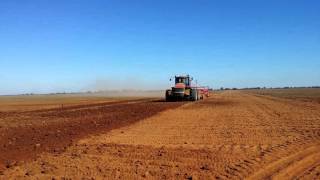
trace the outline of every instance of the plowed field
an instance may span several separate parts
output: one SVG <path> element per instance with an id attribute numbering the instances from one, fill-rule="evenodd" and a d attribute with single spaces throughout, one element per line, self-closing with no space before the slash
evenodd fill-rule
<path id="1" fill-rule="evenodd" d="M 126 102 L 110 102 L 98 105 L 72 107 L 63 110 L 55 109 L 38 111 L 18 112 L 1 112 L 2 128 L 0 161 L 3 165 L 0 178 L 5 179 L 12 178 L 69 179 L 77 179 L 81 177 L 97 179 L 208 179 L 290 179 L 294 178 L 309 179 L 320 179 L 320 104 L 315 101 L 304 101 L 261 95 L 238 91 L 226 91 L 221 93 L 215 93 L 210 98 L 203 101 L 188 103 L 169 103 L 151 100 L 134 100 Z M 17 125 L 19 121 L 28 122 L 21 127 Z M 11 121 L 16 125 L 10 126 Z"/>

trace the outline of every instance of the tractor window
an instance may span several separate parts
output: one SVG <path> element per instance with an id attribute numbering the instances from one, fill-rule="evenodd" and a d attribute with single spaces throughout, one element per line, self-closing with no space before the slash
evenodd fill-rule
<path id="1" fill-rule="evenodd" d="M 181 78 L 176 78 L 176 82 L 174 83 L 181 83 Z"/>
<path id="2" fill-rule="evenodd" d="M 184 79 L 182 78 L 176 78 L 176 83 L 185 83 Z"/>
<path id="3" fill-rule="evenodd" d="M 189 86 L 190 85 L 189 80 L 189 78 L 179 77 L 177 79 L 176 77 L 176 82 L 174 83 L 182 83 L 186 85 L 187 86 Z"/>
<path id="4" fill-rule="evenodd" d="M 189 83 L 189 81 L 190 83 L 189 78 L 185 79 L 185 82 L 186 80 L 185 85 L 188 86 L 190 85 Z"/>

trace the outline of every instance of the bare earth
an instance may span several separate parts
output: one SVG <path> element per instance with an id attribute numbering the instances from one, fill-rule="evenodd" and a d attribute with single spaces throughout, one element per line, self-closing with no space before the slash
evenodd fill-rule
<path id="1" fill-rule="evenodd" d="M 3 169 L 0 174 L 0 179 L 6 179 L 10 178 L 21 179 L 29 178 L 34 179 L 64 178 L 78 179 L 82 177 L 97 179 L 227 179 L 290 179 L 294 178 L 309 179 L 320 179 L 320 104 L 312 101 L 303 101 L 260 95 L 238 91 L 227 91 L 212 95 L 209 99 L 193 103 L 169 103 L 146 100 L 135 101 L 128 103 L 103 104 L 96 106 L 69 108 L 58 114 L 58 110 L 24 112 L 11 114 L 3 112 L 0 121 L 7 122 L 14 117 L 34 117 L 45 118 L 49 123 L 51 119 L 64 119 L 63 123 L 70 122 L 77 122 L 79 127 L 68 126 L 65 134 L 70 131 L 76 134 L 67 136 L 73 141 L 63 144 L 63 151 L 52 151 L 52 144 L 38 138 L 39 144 L 36 148 L 46 147 L 34 155 L 30 152 L 36 158 L 28 158 L 23 156 L 12 163 L 11 158 L 2 158 Z M 10 139 L 12 142 L 8 149 L 2 147 L 2 152 L 10 153 L 10 148 L 19 147 L 25 145 Z M 89 126 L 88 122 L 97 124 L 84 133 L 80 133 L 82 126 Z M 107 121 L 115 127 L 104 131 L 108 124 L 103 126 L 107 118 L 115 120 Z M 55 130 L 57 120 L 44 127 Z M 51 141 L 59 145 L 61 139 L 50 136 Z M 1 131 L 5 138 L 9 134 L 10 128 L 6 129 Z M 10 140 L 4 139 L 1 146 L 5 146 Z M 77 114 L 84 112 L 81 117 L 73 118 Z M 24 151 L 15 151 L 18 155 Z M 95 122 L 90 122 L 91 115 Z M 99 117 L 93 115 L 101 112 Z M 117 113 L 108 116 L 112 111 Z M 88 116 L 84 121 L 82 116 Z"/>

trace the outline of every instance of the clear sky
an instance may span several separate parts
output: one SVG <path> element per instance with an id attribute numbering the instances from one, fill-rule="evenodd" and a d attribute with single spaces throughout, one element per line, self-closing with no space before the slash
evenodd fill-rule
<path id="1" fill-rule="evenodd" d="M 320 85 L 320 1 L 315 0 L 189 0 L 29 0 L 0 0 L 0 94 L 35 93 L 113 89 L 163 89 L 170 86 L 169 77 L 175 74 L 188 73 L 192 75 L 202 84 L 217 88 L 221 87 L 280 86 L 303 86 Z"/>

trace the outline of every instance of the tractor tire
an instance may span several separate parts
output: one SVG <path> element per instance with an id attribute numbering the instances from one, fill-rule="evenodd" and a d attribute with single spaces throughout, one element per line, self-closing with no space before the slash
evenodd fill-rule
<path id="1" fill-rule="evenodd" d="M 191 89 L 191 99 L 190 97 L 191 101 L 197 101 L 198 99 L 198 94 L 197 89 Z"/>
<path id="2" fill-rule="evenodd" d="M 172 100 L 172 91 L 170 90 L 166 90 L 165 99 L 167 102 L 173 101 Z"/>

